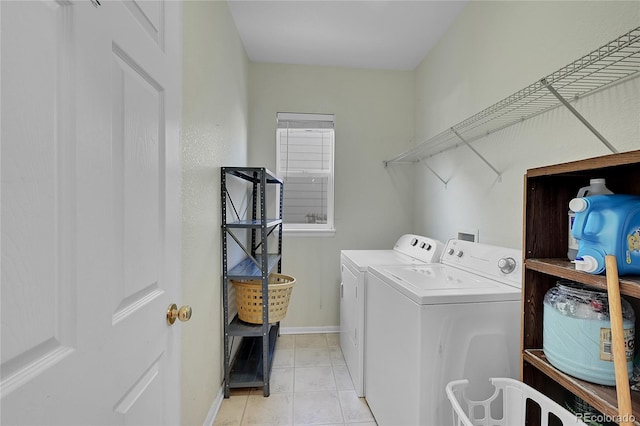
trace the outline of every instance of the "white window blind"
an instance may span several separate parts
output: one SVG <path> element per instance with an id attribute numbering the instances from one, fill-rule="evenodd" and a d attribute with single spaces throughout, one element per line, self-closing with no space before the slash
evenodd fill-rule
<path id="1" fill-rule="evenodd" d="M 285 180 L 283 214 L 285 231 L 298 230 L 314 231 L 333 230 L 334 158 L 334 114 L 277 113 L 277 174 Z"/>

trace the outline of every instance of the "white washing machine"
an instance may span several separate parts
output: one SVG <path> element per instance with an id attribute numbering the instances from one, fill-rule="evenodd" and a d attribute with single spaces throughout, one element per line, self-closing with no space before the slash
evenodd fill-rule
<path id="1" fill-rule="evenodd" d="M 365 295 L 368 271 L 370 266 L 411 265 L 420 265 L 433 262 L 439 262 L 444 246 L 442 242 L 427 237 L 411 234 L 405 234 L 398 239 L 393 249 L 385 250 L 341 250 L 341 280 L 340 323 L 340 345 L 358 397 L 364 396 L 364 379 Z"/>
<path id="2" fill-rule="evenodd" d="M 453 379 L 469 379 L 472 386 L 468 394 L 470 399 L 478 400 L 488 398 L 492 393 L 489 377 L 519 378 L 519 365 L 522 257 L 520 250 L 499 247 L 459 240 L 450 240 L 445 247 L 440 264 L 370 268 L 367 285 L 366 308 L 367 313 L 365 373 L 365 396 L 378 425 L 444 426 L 453 424 L 452 410 L 445 393 L 445 385 Z"/>

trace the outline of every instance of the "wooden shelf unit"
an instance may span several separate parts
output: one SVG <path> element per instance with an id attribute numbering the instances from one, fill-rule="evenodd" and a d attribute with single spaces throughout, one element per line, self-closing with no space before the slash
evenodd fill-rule
<path id="1" fill-rule="evenodd" d="M 574 198 L 580 187 L 588 185 L 590 178 L 606 178 L 607 187 L 617 194 L 640 194 L 640 151 L 627 152 L 528 170 L 525 176 L 524 207 L 524 239 L 523 252 L 524 260 L 521 358 L 522 380 L 529 385 L 550 396 L 563 405 L 567 395 L 576 395 L 607 416 L 614 418 L 618 415 L 615 388 L 589 383 L 570 376 L 558 370 L 549 363 L 543 353 L 543 299 L 547 291 L 555 285 L 559 279 L 566 279 L 607 290 L 606 277 L 577 271 L 567 258 L 568 226 L 567 212 L 569 201 Z M 636 330 L 640 330 L 638 325 L 640 314 L 640 276 L 621 276 L 620 281 L 620 290 L 623 297 L 633 305 L 636 315 Z M 632 392 L 633 412 L 636 418 L 636 424 L 640 424 L 640 392 Z"/>

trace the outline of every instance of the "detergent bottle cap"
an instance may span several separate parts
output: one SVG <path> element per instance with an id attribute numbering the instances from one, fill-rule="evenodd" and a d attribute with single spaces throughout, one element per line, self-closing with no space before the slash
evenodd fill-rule
<path id="1" fill-rule="evenodd" d="M 590 185 L 585 187 L 580 188 L 577 194 L 577 197 L 581 197 L 597 195 L 610 194 L 614 193 L 606 187 L 606 180 L 603 178 L 594 178 L 590 180 Z"/>
<path id="2" fill-rule="evenodd" d="M 606 180 L 603 178 L 597 178 L 593 179 L 590 179 L 590 183 L 588 191 L 588 195 L 595 195 L 610 194 L 614 193 L 606 187 Z"/>
<path id="3" fill-rule="evenodd" d="M 569 205 L 569 209 L 574 212 L 581 212 L 587 209 L 587 201 L 583 198 L 575 198 L 570 201 Z"/>
<path id="4" fill-rule="evenodd" d="M 575 269 L 581 271 L 591 273 L 597 270 L 599 266 L 597 260 L 592 256 L 587 255 L 580 257 L 575 258 Z"/>

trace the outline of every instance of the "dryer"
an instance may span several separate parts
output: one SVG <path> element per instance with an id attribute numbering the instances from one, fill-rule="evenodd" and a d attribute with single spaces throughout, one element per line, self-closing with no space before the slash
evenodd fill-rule
<path id="1" fill-rule="evenodd" d="M 520 250 L 499 247 L 459 240 L 450 240 L 446 245 L 440 264 L 403 266 L 378 266 L 370 268 L 367 286 L 367 313 L 365 375 L 365 396 L 378 425 L 409 425 L 444 426 L 453 424 L 452 410 L 445 393 L 446 383 L 458 379 L 469 379 L 472 388 L 468 391 L 470 399 L 481 400 L 492 395 L 489 377 L 519 378 L 520 323 L 522 258 Z"/>
<path id="2" fill-rule="evenodd" d="M 361 398 L 365 393 L 364 383 L 365 331 L 366 324 L 365 317 L 365 296 L 368 270 L 372 266 L 424 265 L 428 263 L 439 262 L 444 246 L 443 242 L 430 238 L 413 234 L 405 234 L 400 237 L 392 249 L 382 250 L 342 250 L 340 259 L 341 267 L 340 331 L 340 345 L 357 394 Z"/>

